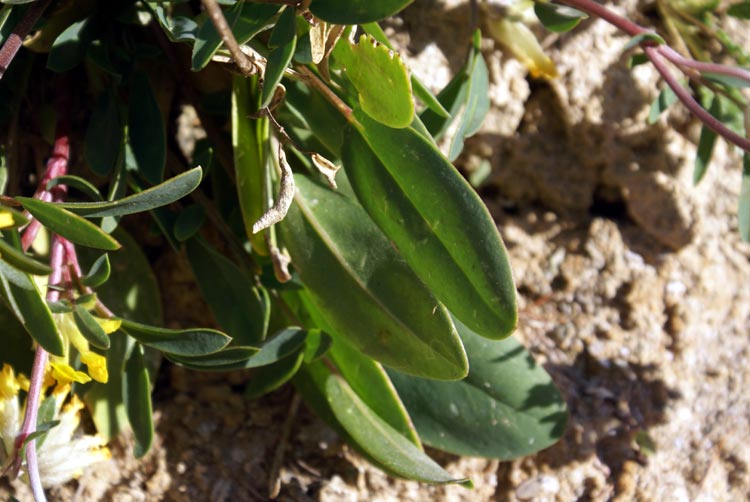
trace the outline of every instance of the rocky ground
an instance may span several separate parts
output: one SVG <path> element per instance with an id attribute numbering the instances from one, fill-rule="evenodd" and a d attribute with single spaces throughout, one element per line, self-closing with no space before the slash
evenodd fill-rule
<path id="1" fill-rule="evenodd" d="M 493 172 L 480 189 L 509 248 L 520 297 L 521 319 L 517 335 L 545 366 L 566 398 L 571 416 L 565 436 L 557 445 L 532 457 L 504 463 L 432 453 L 451 472 L 474 479 L 475 491 L 454 486 L 434 487 L 389 478 L 366 464 L 303 406 L 296 412 L 292 389 L 283 389 L 258 401 L 244 401 L 241 392 L 245 374 L 199 374 L 165 366 L 156 389 L 157 444 L 143 463 L 133 460 L 127 438 L 113 447 L 114 458 L 51 495 L 55 500 L 118 501 L 268 500 L 269 482 L 281 481 L 279 500 L 288 501 L 651 501 L 742 501 L 750 494 L 750 397 L 743 386 L 750 380 L 750 247 L 738 240 L 736 210 L 740 181 L 740 158 L 721 143 L 705 180 L 692 187 L 692 165 L 699 128 L 679 109 L 655 125 L 646 125 L 649 104 L 658 89 L 655 72 L 647 65 L 629 71 L 621 51 L 628 39 L 600 21 L 587 21 L 571 34 L 544 39 L 561 75 L 555 82 L 529 81 L 522 66 L 485 41 L 494 107 L 479 134 L 470 141 L 460 163 L 470 172 L 487 159 Z M 466 49 L 455 41 L 468 39 L 468 11 L 464 5 L 423 0 L 390 25 L 416 72 L 438 89 L 460 65 Z M 163 257 L 157 268 L 165 284 L 190 286 L 184 262 L 173 255 Z M 165 306 L 170 323 L 205 315 L 188 296 Z M 643 19 L 652 7 L 627 1 L 617 7 Z M 277 474 L 273 461 L 281 443 L 284 454 Z M 15 496 L 26 501 L 28 491 L 14 483 Z"/>

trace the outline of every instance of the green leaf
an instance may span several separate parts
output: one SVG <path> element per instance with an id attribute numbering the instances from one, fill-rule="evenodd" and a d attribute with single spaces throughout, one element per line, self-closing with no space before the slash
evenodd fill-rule
<path id="1" fill-rule="evenodd" d="M 287 6 L 282 13 L 271 35 L 270 43 L 273 48 L 267 58 L 267 63 L 263 79 L 263 86 L 261 92 L 261 108 L 268 106 L 272 100 L 276 86 L 280 83 L 284 75 L 284 72 L 291 62 L 295 51 L 297 41 L 296 32 L 296 24 L 295 19 L 296 13 L 294 7 Z"/>
<path id="2" fill-rule="evenodd" d="M 85 179 L 74 175 L 63 175 L 51 179 L 47 184 L 46 189 L 49 190 L 55 186 L 61 185 L 65 185 L 69 187 L 75 188 L 83 193 L 90 198 L 96 201 L 102 201 L 103 198 L 96 187 L 92 183 Z"/>
<path id="3" fill-rule="evenodd" d="M 204 328 L 198 328 L 178 330 L 162 328 L 138 323 L 122 318 L 121 330 L 125 332 L 142 344 L 170 354 L 181 356 L 197 356 L 215 353 L 227 346 L 232 339 L 220 331 Z"/>
<path id="4" fill-rule="evenodd" d="M 712 156 L 717 137 L 717 133 L 703 124 L 699 139 L 694 166 L 693 177 L 693 182 L 695 186 L 701 181 L 707 169 Z M 721 107 L 721 100 L 715 96 L 712 99 L 709 111 L 712 115 L 718 118 L 721 117 L 722 112 Z"/>
<path id="5" fill-rule="evenodd" d="M 367 406 L 380 418 L 391 426 L 397 432 L 421 450 L 422 446 L 418 435 L 404 406 L 388 376 L 382 366 L 353 348 L 341 340 L 337 340 L 333 345 L 329 354 L 342 376 Z"/>
<path id="6" fill-rule="evenodd" d="M 224 14 L 238 44 L 245 44 L 257 34 L 270 26 L 271 19 L 275 16 L 279 9 L 279 5 L 248 2 L 239 2 Z M 199 71 L 205 67 L 222 44 L 221 38 L 210 19 L 206 18 L 197 34 L 192 57 L 192 71 Z"/>
<path id="7" fill-rule="evenodd" d="M 576 9 L 567 6 L 537 1 L 534 4 L 534 10 L 536 15 L 539 20 L 548 30 L 558 33 L 563 33 L 569 31 L 579 24 L 581 20 L 588 18 L 588 15 Z"/>
<path id="8" fill-rule="evenodd" d="M 178 356 L 173 354 L 167 353 L 165 355 L 169 360 L 187 368 L 200 371 L 228 371 L 238 369 L 244 369 L 249 359 L 260 350 L 255 347 L 232 346 L 211 354 L 193 357 Z"/>
<path id="9" fill-rule="evenodd" d="M 655 33 L 651 32 L 645 32 L 637 35 L 631 38 L 626 44 L 623 49 L 623 51 L 626 51 L 637 46 L 642 44 L 655 45 L 659 45 L 666 44 L 665 40 L 659 35 Z"/>
<path id="10" fill-rule="evenodd" d="M 104 330 L 89 312 L 80 304 L 74 305 L 74 318 L 76 325 L 83 336 L 94 346 L 105 350 L 110 348 L 110 341 L 109 337 Z"/>
<path id="11" fill-rule="evenodd" d="M 710 81 L 720 84 L 729 88 L 738 88 L 738 89 L 750 87 L 750 80 L 744 78 L 712 72 L 701 72 L 701 76 Z"/>
<path id="12" fill-rule="evenodd" d="M 71 70 L 83 61 L 90 38 L 88 32 L 89 18 L 85 18 L 70 25 L 56 38 L 49 53 L 47 61 L 47 68 L 55 72 L 62 73 Z"/>
<path id="13" fill-rule="evenodd" d="M 309 364 L 310 363 L 318 360 L 326 354 L 331 348 L 333 341 L 331 336 L 319 329 L 310 329 L 305 343 L 304 358 L 304 362 Z"/>
<path id="14" fill-rule="evenodd" d="M 136 72 L 133 77 L 132 84 L 130 89 L 128 123 L 128 140 L 137 164 L 138 171 L 146 181 L 154 185 L 162 183 L 166 161 L 166 136 L 164 122 L 153 90 L 147 75 L 143 72 Z"/>
<path id="15" fill-rule="evenodd" d="M 61 357 L 65 354 L 65 345 L 53 319 L 50 310 L 36 284 L 29 274 L 16 270 L 0 259 L 0 295 L 21 324 L 36 342 L 49 353 Z"/>
<path id="16" fill-rule="evenodd" d="M 343 156 L 344 166 L 358 198 L 371 217 L 399 250 L 416 274 L 459 319 L 483 336 L 496 339 L 505 337 L 515 329 L 517 318 L 514 284 L 506 251 L 495 224 L 481 200 L 468 183 L 429 141 L 412 129 L 390 129 L 358 114 L 360 132 L 350 126 L 345 132 Z"/>
<path id="17" fill-rule="evenodd" d="M 208 304 L 218 323 L 237 345 L 256 345 L 262 342 L 267 333 L 270 313 L 270 300 L 266 291 L 257 287 L 249 277 L 232 262 L 209 246 L 205 241 L 199 238 L 193 238 L 186 242 L 186 254 L 202 295 Z"/>
<path id="18" fill-rule="evenodd" d="M 390 371 L 389 374 L 423 441 L 430 446 L 458 455 L 486 457 L 508 460 L 528 455 L 545 448 L 557 441 L 563 433 L 567 417 L 565 404 L 550 377 L 523 346 L 512 338 L 500 341 L 486 340 L 459 323 L 455 322 L 469 357 L 470 373 L 464 380 L 453 382 L 440 382 L 417 378 Z"/>
<path id="19" fill-rule="evenodd" d="M 412 97 L 411 82 L 406 67 L 398 54 L 377 42 L 374 38 L 363 35 L 355 46 L 343 38 L 337 45 L 334 54 L 337 66 L 342 66 L 346 76 L 353 84 L 359 95 L 359 103 L 365 113 L 377 121 L 395 128 L 402 128 L 410 125 L 414 116 L 414 106 Z"/>
<path id="20" fill-rule="evenodd" d="M 410 77 L 413 94 L 423 102 L 425 106 L 438 116 L 444 118 L 448 118 L 450 114 L 443 106 L 436 96 L 413 74 Z M 364 24 L 360 26 L 363 30 L 377 41 L 393 51 L 393 47 L 388 40 L 386 35 L 378 23 L 373 22 Z"/>
<path id="21" fill-rule="evenodd" d="M 750 156 L 746 151 L 743 156 L 743 167 L 738 209 L 738 221 L 739 231 L 741 238 L 744 242 L 750 242 Z"/>
<path id="22" fill-rule="evenodd" d="M 231 110 L 232 124 L 232 141 L 234 157 L 234 168 L 236 179 L 236 188 L 245 230 L 254 251 L 266 257 L 269 253 L 264 233 L 253 234 L 252 227 L 265 211 L 267 198 L 264 194 L 266 183 L 265 175 L 268 159 L 269 122 L 267 117 L 251 118 L 259 109 L 260 101 L 260 86 L 258 77 L 248 78 L 234 76 L 233 81 Z"/>
<path id="23" fill-rule="evenodd" d="M 244 396 L 249 399 L 254 399 L 277 389 L 290 380 L 298 371 L 302 364 L 304 357 L 303 352 L 297 352 L 267 366 L 263 366 L 253 373 L 252 377 L 245 388 Z"/>
<path id="24" fill-rule="evenodd" d="M 471 480 L 454 478 L 431 459 L 421 450 L 395 430 L 368 407 L 342 378 L 336 375 L 331 375 L 326 382 L 326 392 L 328 401 L 336 418 L 362 449 L 391 471 L 406 478 L 423 482 L 443 484 L 454 483 L 472 487 Z"/>
<path id="25" fill-rule="evenodd" d="M 669 86 L 665 86 L 651 105 L 649 115 L 647 120 L 649 124 L 654 124 L 662 113 L 678 100 L 677 96 Z"/>
<path id="26" fill-rule="evenodd" d="M 123 397 L 128 419 L 133 430 L 135 440 L 134 453 L 135 458 L 141 458 L 148 452 L 153 442 L 154 432 L 152 413 L 151 390 L 149 374 L 145 362 L 143 349 L 139 344 L 135 344 L 127 361 L 124 369 L 125 377 L 123 381 Z"/>
<path id="27" fill-rule="evenodd" d="M 445 309 L 411 271 L 402 259 L 354 200 L 342 194 L 346 184 L 344 177 L 338 178 L 340 190 L 334 192 L 301 176 L 295 176 L 297 190 L 295 201 L 286 217 L 279 225 L 282 237 L 302 281 L 309 290 L 311 300 L 320 313 L 334 338 L 341 337 L 372 358 L 405 372 L 440 379 L 454 379 L 463 377 L 467 370 L 462 348 Z"/>
<path id="28" fill-rule="evenodd" d="M 87 163 L 93 172 L 101 176 L 108 176 L 115 166 L 123 143 L 123 128 L 118 109 L 117 101 L 111 90 L 106 90 L 99 97 L 94 107 L 87 127 L 84 146 L 84 152 Z"/>
<path id="29" fill-rule="evenodd" d="M 750 1 L 742 1 L 730 5 L 726 12 L 729 15 L 741 19 L 750 19 Z"/>
<path id="30" fill-rule="evenodd" d="M 311 12 L 317 17 L 332 24 L 352 25 L 378 21 L 395 14 L 410 4 L 414 0 L 350 0 L 343 2 L 336 0 L 313 0 L 310 5 Z"/>
<path id="31" fill-rule="evenodd" d="M 100 202 L 61 203 L 56 206 L 67 209 L 74 213 L 90 218 L 112 216 L 120 216 L 147 211 L 169 204 L 192 192 L 200 183 L 202 176 L 202 167 L 195 167 L 168 180 L 158 185 L 124 198 L 112 201 Z"/>
<path id="32" fill-rule="evenodd" d="M 463 149 L 464 139 L 476 133 L 479 129 L 490 107 L 489 96 L 489 80 L 488 71 L 480 50 L 481 40 L 481 34 L 478 29 L 474 34 L 472 51 L 470 55 L 469 64 L 467 68 L 468 82 L 466 93 L 462 95 L 459 103 L 462 108 L 457 130 L 451 142 L 448 158 L 452 161 L 458 157 Z"/>
<path id="33" fill-rule="evenodd" d="M 34 198 L 16 197 L 19 202 L 41 223 L 50 230 L 75 243 L 84 246 L 107 250 L 116 250 L 120 248 L 120 244 L 113 238 L 91 222 L 65 209 L 59 204 L 45 202 Z"/>
<path id="34" fill-rule="evenodd" d="M 24 272 L 34 275 L 49 275 L 52 271 L 49 266 L 34 259 L 20 250 L 8 243 L 4 239 L 0 238 L 0 259 L 6 262 L 10 265 Z"/>
<path id="35" fill-rule="evenodd" d="M 206 215 L 203 206 L 196 204 L 191 204 L 183 209 L 178 215 L 174 223 L 173 231 L 175 239 L 181 242 L 186 241 L 196 235 L 205 222 Z"/>
<path id="36" fill-rule="evenodd" d="M 108 254 L 105 253 L 96 260 L 87 274 L 81 278 L 81 282 L 85 285 L 94 288 L 102 285 L 110 278 L 111 268 Z"/>
<path id="37" fill-rule="evenodd" d="M 260 367 L 275 363 L 291 355 L 302 351 L 307 335 L 307 331 L 298 327 L 288 327 L 277 333 L 271 337 L 260 347 L 260 351 L 249 359 L 244 368 L 253 368 Z"/>
<path id="38" fill-rule="evenodd" d="M 200 27 L 190 18 L 183 16 L 179 16 L 167 17 L 164 6 L 160 1 L 148 1 L 143 3 L 152 11 L 168 38 L 173 42 L 195 42 Z"/>

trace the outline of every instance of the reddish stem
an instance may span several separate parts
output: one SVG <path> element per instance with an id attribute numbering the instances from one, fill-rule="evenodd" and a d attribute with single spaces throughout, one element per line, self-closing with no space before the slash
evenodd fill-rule
<path id="1" fill-rule="evenodd" d="M 40 0 L 30 6 L 23 17 L 10 34 L 0 49 L 0 78 L 1 80 L 22 44 L 25 37 L 27 36 L 49 4 L 51 0 Z"/>
<path id="2" fill-rule="evenodd" d="M 701 72 L 710 72 L 738 78 L 750 82 L 750 71 L 721 64 L 699 62 L 683 56 L 665 44 L 659 44 L 650 40 L 643 40 L 640 45 L 651 62 L 664 80 L 686 107 L 709 128 L 729 141 L 746 151 L 750 152 L 750 140 L 732 131 L 701 106 L 670 72 L 663 59 L 670 61 L 690 77 L 694 77 L 685 69 L 689 69 Z M 602 19 L 631 36 L 635 36 L 653 32 L 615 13 L 592 0 L 558 0 L 559 2 L 570 6 Z"/>

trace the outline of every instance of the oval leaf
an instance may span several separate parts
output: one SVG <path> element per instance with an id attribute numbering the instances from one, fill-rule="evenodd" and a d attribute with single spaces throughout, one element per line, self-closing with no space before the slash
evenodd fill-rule
<path id="1" fill-rule="evenodd" d="M 560 438 L 564 430 L 567 417 L 565 404 L 550 377 L 523 346 L 512 338 L 501 341 L 486 340 L 459 323 L 455 323 L 465 345 L 470 364 L 470 373 L 464 380 L 453 382 L 440 382 L 417 378 L 391 371 L 389 374 L 423 441 L 430 446 L 458 455 L 477 456 L 509 460 L 531 454 L 549 446 Z"/>
<path id="2" fill-rule="evenodd" d="M 341 377 L 331 374 L 326 383 L 326 396 L 335 416 L 344 428 L 364 451 L 395 474 L 418 481 L 441 484 L 456 483 L 469 487 L 473 486 L 469 479 L 455 479 L 412 443 L 406 439 L 370 409 Z"/>
<path id="3" fill-rule="evenodd" d="M 225 334 L 215 330 L 198 328 L 194 329 L 175 330 L 150 326 L 123 319 L 122 320 L 121 330 L 143 344 L 167 353 L 182 356 L 196 356 L 214 353 L 227 346 L 232 339 Z"/>
<path id="4" fill-rule="evenodd" d="M 113 238 L 91 222 L 65 209 L 59 204 L 48 203 L 34 198 L 17 197 L 16 199 L 41 223 L 51 231 L 77 244 L 94 248 L 113 251 L 120 248 L 120 244 Z"/>
<path id="5" fill-rule="evenodd" d="M 355 347 L 374 359 L 405 372 L 438 379 L 454 379 L 463 377 L 467 370 L 463 350 L 445 309 L 415 276 L 356 202 L 342 194 L 316 184 L 303 176 L 296 176 L 297 194 L 288 215 L 280 224 L 281 234 L 300 277 L 309 290 L 311 300 L 322 316 L 332 336 L 344 338 Z M 345 181 L 342 176 L 339 183 L 342 188 Z"/>
<path id="6" fill-rule="evenodd" d="M 399 250 L 417 275 L 448 308 L 463 322 L 483 336 L 497 339 L 505 337 L 515 329 L 517 318 L 514 284 L 506 252 L 495 225 L 482 201 L 465 180 L 431 143 L 411 128 L 399 129 L 389 128 L 358 114 L 362 126 L 360 132 L 350 126 L 346 131 L 342 157 L 346 171 L 360 201 L 373 219 Z"/>
<path id="7" fill-rule="evenodd" d="M 82 305 L 76 304 L 73 313 L 75 323 L 81 333 L 94 346 L 105 350 L 110 348 L 110 340 L 108 335 L 98 322 L 94 318 Z"/>
<path id="8" fill-rule="evenodd" d="M 261 92 L 261 108 L 268 106 L 273 98 L 276 86 L 280 83 L 286 69 L 292 60 L 295 50 L 297 41 L 295 20 L 296 14 L 294 7 L 286 7 L 282 13 L 271 35 L 271 39 L 270 43 L 275 46 L 268 55 L 266 68 L 264 74 L 262 91 Z"/>
<path id="9" fill-rule="evenodd" d="M 122 149 L 123 129 L 118 111 L 118 104 L 112 92 L 108 90 L 101 94 L 95 105 L 87 127 L 84 146 L 84 152 L 87 163 L 93 172 L 101 176 L 107 176 L 114 168 Z"/>
<path id="10" fill-rule="evenodd" d="M 203 206 L 196 204 L 191 204 L 185 208 L 178 214 L 173 227 L 174 236 L 178 241 L 183 242 L 191 238 L 197 234 L 205 221 L 206 216 Z"/>
<path id="11" fill-rule="evenodd" d="M 301 366 L 305 355 L 301 352 L 298 352 L 273 363 L 270 365 L 259 368 L 253 375 L 246 387 L 244 394 L 246 398 L 253 399 L 277 389 L 294 377 Z"/>
<path id="12" fill-rule="evenodd" d="M 123 395 L 126 413 L 134 434 L 135 441 L 134 456 L 139 459 L 146 454 L 152 445 L 154 434 L 154 429 L 152 413 L 151 391 L 149 374 L 145 363 L 143 349 L 139 344 L 135 344 L 127 361 L 124 369 L 125 377 L 123 381 Z"/>
<path id="13" fill-rule="evenodd" d="M 310 5 L 310 9 L 315 16 L 329 23 L 347 25 L 366 23 L 380 20 L 393 15 L 400 11 L 414 0 L 350 0 L 343 2 L 336 0 L 313 0 Z"/>
<path id="14" fill-rule="evenodd" d="M 334 53 L 337 65 L 341 65 L 346 75 L 358 92 L 360 105 L 365 113 L 377 121 L 395 128 L 401 128 L 410 125 L 414 117 L 414 108 L 410 78 L 407 70 L 399 55 L 367 35 L 362 35 L 358 44 L 353 45 L 346 39 L 339 40 Z"/>
<path id="15" fill-rule="evenodd" d="M 186 243 L 186 254 L 197 283 L 203 297 L 207 302 L 219 325 L 238 345 L 258 345 L 266 337 L 270 316 L 270 301 L 266 291 L 255 286 L 249 277 L 232 262 L 212 248 L 201 238 L 193 238 Z"/>
<path id="16" fill-rule="evenodd" d="M 138 172 L 150 183 L 155 185 L 163 181 L 164 171 L 166 160 L 166 136 L 163 118 L 147 75 L 142 72 L 137 72 L 134 76 L 130 91 L 128 119 L 128 141 L 137 165 Z"/>
<path id="17" fill-rule="evenodd" d="M 103 254 L 97 259 L 91 267 L 89 273 L 81 278 L 81 282 L 85 285 L 94 288 L 102 285 L 108 280 L 111 272 L 111 268 L 108 254 Z"/>
<path id="18" fill-rule="evenodd" d="M 202 178 L 202 168 L 199 166 L 178 175 L 158 185 L 124 198 L 112 201 L 100 202 L 62 203 L 57 205 L 69 210 L 74 213 L 91 218 L 111 216 L 121 216 L 146 211 L 167 205 L 190 193 L 199 185 Z"/>
<path id="19" fill-rule="evenodd" d="M 187 368 L 202 371 L 227 371 L 237 369 L 244 369 L 248 360 L 260 350 L 255 347 L 249 347 L 235 346 L 226 348 L 220 351 L 202 356 L 191 357 L 187 357 L 166 353 L 165 356 L 170 360 Z"/>
<path id="20" fill-rule="evenodd" d="M 62 337 L 57 328 L 47 304 L 32 278 L 27 274 L 11 267 L 0 259 L 0 295 L 32 338 L 44 349 L 54 355 L 61 357 L 65 354 L 65 347 Z M 14 275 L 13 280 L 8 275 Z"/>
<path id="21" fill-rule="evenodd" d="M 74 175 L 64 175 L 51 179 L 47 184 L 46 189 L 49 190 L 54 186 L 63 185 L 70 187 L 75 188 L 87 196 L 95 201 L 102 201 L 103 197 L 92 183 L 85 179 Z"/>
<path id="22" fill-rule="evenodd" d="M 579 24 L 581 20 L 588 18 L 587 14 L 571 7 L 543 2 L 534 2 L 534 8 L 535 14 L 539 20 L 548 30 L 558 33 L 563 33 L 569 31 Z"/>
<path id="23" fill-rule="evenodd" d="M 12 266 L 24 272 L 34 275 L 49 275 L 52 271 L 49 266 L 36 260 L 13 246 L 7 242 L 2 238 L 0 238 L 0 258 Z"/>

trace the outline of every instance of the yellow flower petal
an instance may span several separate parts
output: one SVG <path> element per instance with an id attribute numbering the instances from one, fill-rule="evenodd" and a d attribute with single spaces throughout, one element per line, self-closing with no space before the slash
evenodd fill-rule
<path id="1" fill-rule="evenodd" d="M 557 78 L 558 74 L 555 64 L 544 52 L 532 31 L 521 22 L 503 18 L 492 21 L 489 25 L 491 36 L 500 42 L 513 53 L 514 57 L 524 64 L 534 78 L 543 77 L 549 79 Z"/>
<path id="2" fill-rule="evenodd" d="M 87 374 L 76 370 L 67 364 L 54 362 L 50 364 L 52 368 L 51 374 L 58 382 L 62 384 L 74 382 L 83 383 L 88 383 L 91 379 Z"/>
<path id="3" fill-rule="evenodd" d="M 108 380 L 108 374 L 106 362 L 106 357 L 90 351 L 89 352 L 81 353 L 81 362 L 87 365 L 89 375 L 95 380 L 102 383 L 106 383 Z"/>
<path id="4" fill-rule="evenodd" d="M 3 364 L 2 372 L 0 370 L 0 399 L 4 400 L 14 398 L 16 397 L 21 386 L 16 378 L 12 367 L 7 364 Z"/>
<path id="5" fill-rule="evenodd" d="M 96 321 L 105 332 L 108 335 L 116 331 L 120 328 L 122 320 L 113 318 L 106 319 L 97 317 L 93 317 Z"/>
<path id="6" fill-rule="evenodd" d="M 4 209 L 0 209 L 0 229 L 10 227 L 14 225 L 14 219 L 12 214 L 8 211 Z"/>

